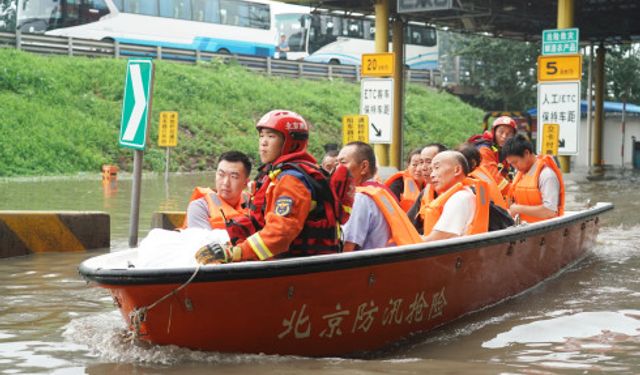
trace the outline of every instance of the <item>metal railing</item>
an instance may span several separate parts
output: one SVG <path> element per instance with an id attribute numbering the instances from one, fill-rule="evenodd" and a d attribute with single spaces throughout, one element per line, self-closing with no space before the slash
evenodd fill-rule
<path id="1" fill-rule="evenodd" d="M 42 34 L 10 33 L 0 32 L 0 47 L 13 47 L 19 50 L 42 54 L 95 57 L 127 58 L 132 57 L 149 57 L 157 59 L 174 61 L 182 63 L 195 64 L 201 61 L 210 61 L 218 59 L 226 63 L 234 62 L 251 70 L 271 75 L 295 78 L 360 81 L 360 72 L 359 67 L 351 65 L 336 65 L 274 59 L 267 57 L 260 57 L 241 55 L 233 55 L 205 52 L 197 50 L 181 49 L 120 43 L 116 41 L 102 41 L 54 36 L 47 36 Z M 432 86 L 440 86 L 442 82 L 442 76 L 438 70 L 416 70 L 406 69 L 405 74 L 407 81 Z"/>

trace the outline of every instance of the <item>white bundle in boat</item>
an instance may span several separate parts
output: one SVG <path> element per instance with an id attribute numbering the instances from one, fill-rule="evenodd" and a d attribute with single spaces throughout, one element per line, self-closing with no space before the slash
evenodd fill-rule
<path id="1" fill-rule="evenodd" d="M 136 268 L 171 268 L 194 267 L 198 264 L 195 259 L 195 253 L 203 246 L 210 243 L 215 242 L 222 244 L 229 242 L 230 239 L 226 230 L 209 230 L 197 228 L 190 228 L 180 231 L 173 231 L 161 229 L 153 229 L 149 233 L 141 242 L 138 248 L 138 260 L 134 264 Z"/>

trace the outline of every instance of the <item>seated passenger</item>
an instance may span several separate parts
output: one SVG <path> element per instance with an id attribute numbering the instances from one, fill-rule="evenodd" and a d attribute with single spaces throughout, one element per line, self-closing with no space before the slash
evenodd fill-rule
<path id="1" fill-rule="evenodd" d="M 349 220 L 343 227 L 344 243 L 343 251 L 347 252 L 357 250 L 379 248 L 387 246 L 391 243 L 401 245 L 420 242 L 420 237 L 402 210 L 394 196 L 388 188 L 374 179 L 376 172 L 376 159 L 372 146 L 362 142 L 351 142 L 342 149 L 338 156 L 338 161 L 349 170 L 357 186 L 356 193 Z"/>
<path id="2" fill-rule="evenodd" d="M 431 184 L 433 188 L 431 192 L 425 193 L 427 201 L 424 207 L 424 241 L 432 241 L 451 238 L 469 234 L 485 233 L 488 229 L 489 206 L 488 191 L 485 182 L 466 178 L 469 168 L 463 155 L 456 151 L 445 151 L 436 155 L 432 163 Z M 475 189 L 476 194 L 471 190 L 471 186 Z M 432 191 L 438 194 L 436 199 Z"/>
<path id="3" fill-rule="evenodd" d="M 407 212 L 409 218 L 420 234 L 423 234 L 423 227 L 424 219 L 422 215 L 423 210 L 420 209 L 425 205 L 425 193 L 430 189 L 431 178 L 430 176 L 432 171 L 431 167 L 433 158 L 439 153 L 447 150 L 447 147 L 438 143 L 432 143 L 423 147 L 420 154 L 421 158 L 421 174 L 424 181 L 424 187 L 418 196 L 415 203 Z"/>
<path id="4" fill-rule="evenodd" d="M 325 153 L 325 154 L 320 165 L 321 167 L 328 175 L 332 174 L 336 167 L 338 163 L 337 158 L 338 154 L 338 150 L 330 150 Z"/>
<path id="5" fill-rule="evenodd" d="M 501 152 L 501 149 L 507 140 L 515 135 L 517 130 L 517 126 L 515 120 L 508 116 L 500 116 L 492 124 L 491 133 L 487 132 L 488 138 L 482 137 L 474 141 L 476 147 L 478 147 L 481 154 L 481 164 L 495 181 L 504 197 L 508 194 L 510 181 L 509 173 L 510 167 L 504 156 Z"/>
<path id="6" fill-rule="evenodd" d="M 307 151 L 309 127 L 304 119 L 296 113 L 284 110 L 274 110 L 264 115 L 256 124 L 259 137 L 259 154 L 262 165 L 256 178 L 256 193 L 251 197 L 250 208 L 251 222 L 255 227 L 248 228 L 253 234 L 237 245 L 227 244 L 223 246 L 215 244 L 206 245 L 196 253 L 196 259 L 200 264 L 246 261 L 332 253 L 339 252 L 339 243 L 335 208 L 330 191 L 329 182 L 321 171 L 315 160 Z"/>
<path id="7" fill-rule="evenodd" d="M 511 203 L 509 210 L 512 216 L 520 215 L 521 220 L 531 223 L 563 215 L 564 211 L 565 192 L 562 174 L 554 160 L 550 155 L 536 156 L 531 143 L 524 135 L 518 135 L 506 142 L 503 149 L 506 158 L 518 171 L 512 185 L 509 195 Z"/>
<path id="8" fill-rule="evenodd" d="M 215 191 L 208 188 L 196 187 L 191 197 L 184 223 L 182 228 L 225 229 L 228 221 L 242 216 L 246 216 L 248 212 L 247 204 L 249 196 L 244 191 L 248 183 L 252 165 L 247 155 L 238 151 L 230 151 L 222 154 L 219 159 L 216 174 Z"/>
<path id="9" fill-rule="evenodd" d="M 492 202 L 498 206 L 506 210 L 509 208 L 497 184 L 485 167 L 481 165 L 481 155 L 477 148 L 470 144 L 465 144 L 458 148 L 458 149 L 465 157 L 469 165 L 470 172 L 469 176 L 476 179 L 484 181 L 487 183 L 489 191 L 489 195 Z"/>
<path id="10" fill-rule="evenodd" d="M 422 166 L 421 149 L 416 149 L 409 154 L 407 160 L 407 168 L 403 171 L 397 172 L 386 180 L 384 184 L 389 188 L 399 201 L 402 208 L 406 213 L 411 208 L 417 199 L 424 183 L 421 167 Z"/>

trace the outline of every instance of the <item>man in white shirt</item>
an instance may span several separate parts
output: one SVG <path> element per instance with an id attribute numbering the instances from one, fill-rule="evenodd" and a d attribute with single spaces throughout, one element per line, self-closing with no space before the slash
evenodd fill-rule
<path id="1" fill-rule="evenodd" d="M 432 163 L 431 182 L 438 197 L 434 199 L 428 207 L 425 217 L 425 229 L 423 241 L 432 241 L 461 236 L 468 232 L 474 218 L 476 210 L 476 198 L 470 188 L 461 185 L 469 171 L 469 167 L 465 158 L 459 151 L 443 151 L 434 157 Z"/>

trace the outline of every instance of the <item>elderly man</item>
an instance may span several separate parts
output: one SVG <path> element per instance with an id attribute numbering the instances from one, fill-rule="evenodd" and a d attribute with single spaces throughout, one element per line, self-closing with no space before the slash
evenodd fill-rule
<path id="1" fill-rule="evenodd" d="M 350 217 L 343 229 L 344 237 L 344 252 L 350 251 L 385 247 L 392 243 L 401 245 L 420 242 L 420 237 L 404 214 L 395 197 L 387 187 L 374 179 L 377 170 L 375 154 L 371 146 L 362 142 L 351 142 L 342 149 L 338 156 L 338 161 L 348 169 L 357 185 L 355 198 Z"/>
<path id="2" fill-rule="evenodd" d="M 471 180 L 466 178 L 469 168 L 464 155 L 456 151 L 445 151 L 436 155 L 432 162 L 431 182 L 432 188 L 425 194 L 426 204 L 424 208 L 424 241 L 432 241 L 451 238 L 469 234 L 486 232 L 488 228 L 489 202 L 486 184 L 482 181 Z M 437 193 L 437 199 L 433 193 Z M 471 188 L 475 188 L 475 193 Z"/>
<path id="3" fill-rule="evenodd" d="M 225 229 L 228 221 L 247 215 L 248 211 L 247 207 L 248 195 L 242 193 L 247 185 L 252 166 L 248 156 L 238 151 L 230 151 L 222 154 L 219 159 L 216 174 L 215 184 L 216 190 L 198 187 L 194 190 L 187 209 L 187 213 L 183 227 L 188 228 L 221 229 Z"/>

